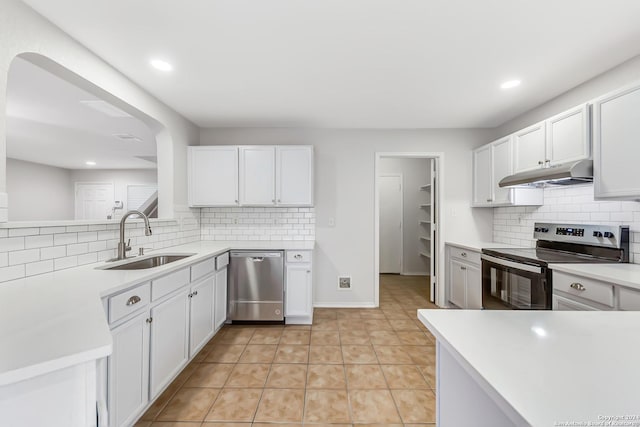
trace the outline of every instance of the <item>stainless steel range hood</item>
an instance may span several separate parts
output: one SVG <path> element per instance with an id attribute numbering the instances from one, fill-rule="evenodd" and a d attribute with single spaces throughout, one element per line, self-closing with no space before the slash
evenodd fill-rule
<path id="1" fill-rule="evenodd" d="M 571 162 L 519 173 L 505 177 L 499 183 L 499 187 L 520 186 L 528 186 L 541 187 L 547 185 L 572 185 L 589 183 L 593 181 L 593 164 L 592 160 L 580 160 L 582 161 Z"/>

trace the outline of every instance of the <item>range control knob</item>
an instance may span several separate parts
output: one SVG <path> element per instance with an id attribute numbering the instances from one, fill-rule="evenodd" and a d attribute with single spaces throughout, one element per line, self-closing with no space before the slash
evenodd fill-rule
<path id="1" fill-rule="evenodd" d="M 550 229 L 544 227 L 540 228 L 540 230 L 542 233 L 546 233 L 550 231 L 548 230 Z"/>
<path id="2" fill-rule="evenodd" d="M 598 231 L 594 231 L 593 233 L 593 237 L 603 237 L 603 236 L 602 232 Z"/>
<path id="3" fill-rule="evenodd" d="M 604 237 L 607 238 L 613 238 L 614 236 L 615 235 L 611 232 L 604 232 Z"/>

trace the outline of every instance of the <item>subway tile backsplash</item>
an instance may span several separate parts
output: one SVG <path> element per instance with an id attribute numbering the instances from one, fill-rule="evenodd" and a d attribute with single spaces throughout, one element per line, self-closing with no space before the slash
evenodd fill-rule
<path id="1" fill-rule="evenodd" d="M 536 246 L 533 237 L 533 227 L 535 222 L 544 222 L 588 224 L 629 225 L 631 237 L 630 250 L 630 262 L 640 263 L 640 203 L 631 201 L 595 201 L 593 195 L 593 185 L 580 185 L 568 187 L 550 187 L 544 189 L 544 205 L 539 207 L 507 207 L 495 208 L 493 238 L 495 242 L 531 247 Z"/>
<path id="2" fill-rule="evenodd" d="M 201 224 L 202 240 L 217 240 L 221 241 L 238 240 L 315 240 L 315 213 L 314 208 L 293 208 L 275 207 L 273 208 L 201 208 Z"/>
<path id="3" fill-rule="evenodd" d="M 36 275 L 98 262 L 115 257 L 119 234 L 119 223 L 114 223 L 104 224 L 0 229 L 0 282 Z M 153 236 L 145 236 L 142 221 L 127 222 L 125 238 L 131 238 L 132 253 L 137 253 L 139 247 L 158 249 L 201 240 L 200 209 L 191 209 L 186 206 L 178 206 L 176 210 L 176 220 L 155 220 L 151 223 Z"/>

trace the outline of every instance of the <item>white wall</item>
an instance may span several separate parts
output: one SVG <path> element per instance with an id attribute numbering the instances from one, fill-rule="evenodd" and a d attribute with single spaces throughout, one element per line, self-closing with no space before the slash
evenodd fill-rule
<path id="1" fill-rule="evenodd" d="M 65 33 L 18 0 L 1 0 L 0 5 L 0 76 L 0 193 L 6 190 L 5 168 L 6 138 L 6 93 L 8 71 L 12 60 L 18 55 L 27 52 L 40 54 L 58 63 L 67 69 L 95 85 L 104 92 L 99 95 L 110 97 L 109 101 L 131 113 L 131 107 L 159 122 L 161 126 L 156 123 L 158 148 L 160 199 L 160 215 L 169 216 L 176 210 L 180 211 L 187 202 L 186 161 L 186 146 L 198 144 L 199 131 L 196 126 L 159 101 Z"/>
<path id="2" fill-rule="evenodd" d="M 6 168 L 7 190 L 10 205 L 9 216 L 9 221 L 60 220 L 68 220 L 74 218 L 74 195 L 70 171 L 66 169 L 13 159 L 7 159 Z"/>
<path id="3" fill-rule="evenodd" d="M 428 210 L 419 208 L 419 205 L 429 203 L 429 193 L 420 190 L 420 186 L 428 184 L 431 178 L 431 159 L 394 158 L 386 157 L 379 162 L 379 174 L 394 173 L 402 173 L 403 185 L 403 257 L 402 274 L 425 275 L 429 274 L 429 260 L 421 256 L 420 252 L 429 250 L 424 241 L 420 241 L 419 236 L 426 236 L 429 232 L 425 230 L 425 227 L 419 224 L 419 220 L 429 220 Z"/>
<path id="4" fill-rule="evenodd" d="M 491 239 L 492 210 L 471 209 L 471 150 L 488 138 L 485 130 L 339 130 L 305 131 L 299 129 L 206 129 L 201 132 L 201 145 L 248 144 L 313 144 L 315 148 L 315 203 L 316 225 L 315 291 L 314 300 L 316 305 L 357 306 L 374 305 L 374 164 L 376 152 L 444 152 L 444 181 L 443 207 L 447 218 L 443 223 L 442 236 L 444 240 L 465 238 L 484 240 Z M 352 276 L 352 291 L 338 290 L 337 278 L 342 275 Z M 335 227 L 329 226 L 329 219 L 335 219 Z"/>

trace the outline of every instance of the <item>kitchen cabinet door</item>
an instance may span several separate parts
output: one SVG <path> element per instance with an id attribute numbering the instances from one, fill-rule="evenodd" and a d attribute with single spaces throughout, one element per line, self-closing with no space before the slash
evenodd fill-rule
<path id="1" fill-rule="evenodd" d="M 285 267 L 286 273 L 285 302 L 285 316 L 311 316 L 312 312 L 312 275 L 311 264 L 290 264 Z"/>
<path id="2" fill-rule="evenodd" d="M 481 269 L 474 266 L 468 265 L 466 266 L 465 291 L 466 309 L 482 309 L 482 284 Z"/>
<path id="3" fill-rule="evenodd" d="M 276 201 L 275 194 L 275 147 L 271 146 L 240 146 L 239 151 L 240 164 L 239 167 L 239 199 L 241 205 L 250 206 L 266 206 L 275 205 Z"/>
<path id="4" fill-rule="evenodd" d="M 463 263 L 454 260 L 449 260 L 449 270 L 450 274 L 449 281 L 449 289 L 450 293 L 449 300 L 459 308 L 466 308 L 466 284 L 467 272 L 466 274 L 467 266 Z"/>
<path id="5" fill-rule="evenodd" d="M 213 334 L 214 328 L 214 287 L 215 277 L 212 275 L 207 278 L 191 286 L 190 299 L 190 332 L 189 336 L 190 350 L 190 357 L 194 356 Z"/>
<path id="6" fill-rule="evenodd" d="M 227 317 L 227 279 L 228 269 L 224 268 L 216 272 L 215 276 L 214 317 L 214 327 L 216 331 L 225 324 Z"/>
<path id="7" fill-rule="evenodd" d="M 545 122 L 541 122 L 532 126 L 526 128 L 513 134 L 514 164 L 514 173 L 540 168 L 547 160 L 551 161 L 545 157 L 546 153 L 546 139 Z"/>
<path id="8" fill-rule="evenodd" d="M 637 162 L 640 157 L 640 86 L 631 86 L 594 101 L 594 133 L 593 137 L 594 177 L 594 194 L 596 200 L 610 199 L 625 200 L 635 200 L 640 199 L 640 169 Z"/>
<path id="9" fill-rule="evenodd" d="M 511 190 L 510 188 L 502 188 L 498 185 L 501 179 L 512 174 L 512 165 L 513 161 L 512 148 L 512 142 L 510 137 L 507 137 L 492 143 L 492 160 L 493 180 L 492 178 L 493 195 L 492 199 L 494 204 L 507 204 L 511 202 L 510 194 Z"/>
<path id="10" fill-rule="evenodd" d="M 276 149 L 276 201 L 278 205 L 287 206 L 313 206 L 313 146 L 278 146 Z"/>
<path id="11" fill-rule="evenodd" d="M 590 149 L 590 118 L 588 104 L 584 104 L 564 112 L 547 120 L 546 126 L 547 132 L 547 138 L 546 159 L 550 159 L 551 164 L 557 164 L 580 160 L 589 158 L 591 154 Z"/>
<path id="12" fill-rule="evenodd" d="M 188 197 L 190 206 L 236 206 L 238 202 L 238 147 L 234 146 L 203 146 L 199 147 L 188 147 Z"/>
<path id="13" fill-rule="evenodd" d="M 150 377 L 150 396 L 153 400 L 163 389 L 179 372 L 189 359 L 188 348 L 188 325 L 189 315 L 188 290 L 186 289 L 164 301 L 151 309 Z"/>
<path id="14" fill-rule="evenodd" d="M 149 333 L 148 312 L 144 312 L 112 330 L 113 352 L 108 359 L 108 391 L 109 427 L 131 426 L 149 401 Z"/>
<path id="15" fill-rule="evenodd" d="M 476 206 L 491 205 L 493 201 L 491 152 L 492 148 L 490 144 L 489 144 L 473 151 L 473 205 Z"/>

